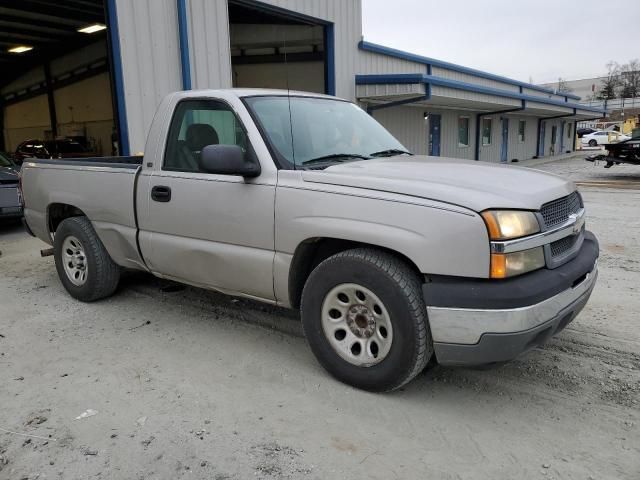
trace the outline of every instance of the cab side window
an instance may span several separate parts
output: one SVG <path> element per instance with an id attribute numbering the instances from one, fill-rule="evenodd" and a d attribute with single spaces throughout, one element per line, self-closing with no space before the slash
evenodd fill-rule
<path id="1" fill-rule="evenodd" d="M 210 100 L 186 100 L 179 103 L 176 108 L 169 131 L 164 159 L 163 170 L 167 170 L 191 172 L 204 172 L 200 166 L 200 157 L 202 149 L 206 146 L 215 144 L 240 146 L 245 152 L 248 147 L 248 141 L 245 130 L 239 120 L 229 106 L 222 102 Z"/>

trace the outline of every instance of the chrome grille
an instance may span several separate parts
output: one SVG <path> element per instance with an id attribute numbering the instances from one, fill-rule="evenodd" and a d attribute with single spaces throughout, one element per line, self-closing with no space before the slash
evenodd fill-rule
<path id="1" fill-rule="evenodd" d="M 584 234 L 584 225 L 581 230 L 578 234 L 565 237 L 550 244 L 551 255 L 553 259 L 561 257 L 573 249 L 576 244 Z"/>
<path id="2" fill-rule="evenodd" d="M 560 225 L 567 221 L 570 215 L 578 212 L 583 206 L 582 200 L 580 194 L 576 191 L 569 195 L 549 202 L 543 205 L 540 211 L 547 229 Z"/>

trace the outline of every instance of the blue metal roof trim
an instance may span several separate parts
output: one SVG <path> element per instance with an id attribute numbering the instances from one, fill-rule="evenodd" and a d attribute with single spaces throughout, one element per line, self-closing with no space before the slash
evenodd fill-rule
<path id="1" fill-rule="evenodd" d="M 116 0 L 107 0 L 107 22 L 111 43 L 113 70 L 116 97 L 118 121 L 118 131 L 121 143 L 120 148 L 120 154 L 127 157 L 130 153 L 130 149 L 129 134 L 126 107 L 124 83 L 124 78 L 122 66 L 122 59 L 118 23 Z"/>
<path id="2" fill-rule="evenodd" d="M 181 61 L 181 74 L 183 90 L 191 90 L 191 72 L 189 47 L 188 28 L 187 9 L 186 0 L 177 0 L 178 25 L 179 35 L 180 63 Z"/>
<path id="3" fill-rule="evenodd" d="M 546 104 L 568 108 L 575 108 L 596 113 L 605 114 L 606 110 L 563 101 L 550 99 L 545 97 L 540 97 L 488 87 L 473 84 L 424 74 L 373 74 L 369 75 L 356 75 L 356 85 L 379 84 L 409 84 L 422 83 L 491 95 L 528 101 Z"/>
<path id="4" fill-rule="evenodd" d="M 418 63 L 430 65 L 476 76 L 538 91 L 545 93 L 572 98 L 576 100 L 581 100 L 579 96 L 567 93 L 560 94 L 546 88 L 520 81 L 459 65 L 403 51 L 372 43 L 363 40 L 358 43 L 361 50 L 387 55 Z"/>

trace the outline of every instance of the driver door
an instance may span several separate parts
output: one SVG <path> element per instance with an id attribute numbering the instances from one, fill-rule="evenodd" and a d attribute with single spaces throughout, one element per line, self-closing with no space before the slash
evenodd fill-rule
<path id="1" fill-rule="evenodd" d="M 246 153 L 251 151 L 246 130 L 232 108 L 226 102 L 210 99 L 186 99 L 177 104 L 169 130 L 162 166 L 151 174 L 146 192 L 151 197 L 143 200 L 149 207 L 140 220 L 140 245 L 146 262 L 154 274 L 186 283 L 269 300 L 274 300 L 272 269 L 274 254 L 274 213 L 275 183 L 262 178 L 246 179 L 238 175 L 223 175 L 204 172 L 199 166 L 200 152 L 205 146 L 213 144 L 239 145 Z"/>

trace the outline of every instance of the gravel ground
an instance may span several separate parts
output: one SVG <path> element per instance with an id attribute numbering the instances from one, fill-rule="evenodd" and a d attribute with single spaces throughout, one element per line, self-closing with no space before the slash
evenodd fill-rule
<path id="1" fill-rule="evenodd" d="M 72 300 L 59 284 L 51 258 L 39 258 L 41 242 L 25 235 L 17 225 L 0 228 L 0 479 L 249 479 L 354 479 L 473 478 L 640 479 L 640 298 L 637 287 L 640 282 L 640 167 L 622 166 L 606 169 L 575 159 L 535 166 L 579 181 L 589 214 L 588 226 L 601 241 L 600 278 L 589 304 L 578 318 L 549 343 L 508 364 L 488 369 L 430 369 L 401 391 L 385 395 L 368 394 L 345 386 L 329 378 L 307 350 L 296 313 L 191 288 L 180 288 L 140 274 L 129 275 L 114 298 L 89 305 Z"/>

